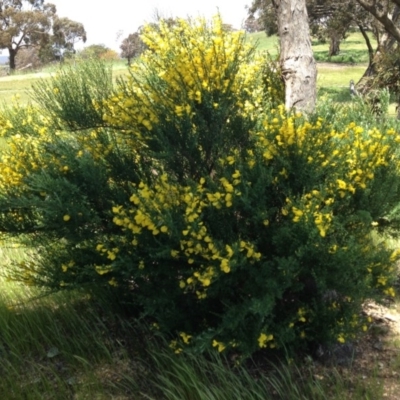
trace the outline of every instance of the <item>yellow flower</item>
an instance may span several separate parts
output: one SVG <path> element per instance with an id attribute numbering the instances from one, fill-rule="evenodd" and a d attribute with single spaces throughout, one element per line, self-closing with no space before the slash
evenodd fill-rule
<path id="1" fill-rule="evenodd" d="M 381 286 L 385 286 L 387 281 L 387 278 L 381 275 L 380 275 L 377 280 L 378 284 L 383 285 Z"/>
<path id="2" fill-rule="evenodd" d="M 268 335 L 264 334 L 266 333 L 261 333 L 258 339 L 258 343 L 260 348 L 263 348 L 267 346 L 267 342 L 272 341 L 274 338 L 272 334 Z"/>
<path id="3" fill-rule="evenodd" d="M 229 273 L 230 272 L 230 268 L 228 259 L 222 259 L 220 266 L 222 271 L 226 273 Z"/>
<path id="4" fill-rule="evenodd" d="M 180 335 L 182 339 L 185 344 L 189 344 L 190 340 L 192 337 L 192 335 L 189 335 L 183 332 L 181 332 Z"/>
<path id="5" fill-rule="evenodd" d="M 385 290 L 384 291 L 385 294 L 392 297 L 395 297 L 396 294 L 394 288 L 391 287 Z"/>
<path id="6" fill-rule="evenodd" d="M 213 347 L 217 347 L 218 348 L 218 352 L 222 352 L 226 347 L 222 342 L 218 342 L 217 340 L 213 340 L 212 345 Z"/>
<path id="7" fill-rule="evenodd" d="M 235 171 L 232 175 L 232 176 L 234 179 L 238 179 L 241 175 L 239 170 L 235 170 Z"/>
<path id="8" fill-rule="evenodd" d="M 341 335 L 338 335 L 337 341 L 340 343 L 345 343 L 346 340 L 345 339 L 343 334 L 339 334 Z"/>
<path id="9" fill-rule="evenodd" d="M 303 214 L 303 211 L 295 207 L 292 207 L 292 211 L 295 216 L 294 215 L 293 221 L 296 222 L 300 221 L 301 218 Z"/>
<path id="10" fill-rule="evenodd" d="M 116 287 L 118 286 L 118 284 L 115 278 L 113 277 L 112 279 L 108 281 L 109 285 Z"/>
<path id="11" fill-rule="evenodd" d="M 111 268 L 104 267 L 100 266 L 95 266 L 95 268 L 96 272 L 100 275 L 103 275 L 109 273 L 111 270 Z"/>
<path id="12" fill-rule="evenodd" d="M 66 222 L 68 222 L 69 221 L 71 217 L 67 214 L 63 216 L 63 220 Z"/>
<path id="13" fill-rule="evenodd" d="M 172 257 L 175 258 L 177 258 L 179 254 L 180 253 L 176 250 L 171 250 L 171 252 L 170 252 Z"/>
<path id="14" fill-rule="evenodd" d="M 342 180 L 338 179 L 337 178 L 337 182 L 339 189 L 341 189 L 345 190 L 347 186 L 346 184 L 347 183 Z"/>
<path id="15" fill-rule="evenodd" d="M 231 247 L 232 246 L 226 245 L 225 248 L 228 254 L 228 258 L 230 259 L 234 253 Z"/>

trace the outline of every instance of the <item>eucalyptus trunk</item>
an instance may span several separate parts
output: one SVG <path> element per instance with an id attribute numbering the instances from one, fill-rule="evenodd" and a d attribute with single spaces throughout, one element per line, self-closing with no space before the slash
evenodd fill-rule
<path id="1" fill-rule="evenodd" d="M 9 65 L 10 71 L 14 71 L 16 68 L 16 58 L 17 52 L 14 48 L 10 47 L 12 48 L 8 48 L 9 52 Z"/>
<path id="2" fill-rule="evenodd" d="M 274 5 L 277 13 L 278 31 L 280 42 L 280 60 L 283 76 L 285 83 L 285 104 L 287 109 L 297 108 L 297 110 L 310 112 L 314 110 L 316 101 L 316 82 L 317 74 L 316 65 L 312 50 L 306 4 L 306 0 L 273 0 Z"/>

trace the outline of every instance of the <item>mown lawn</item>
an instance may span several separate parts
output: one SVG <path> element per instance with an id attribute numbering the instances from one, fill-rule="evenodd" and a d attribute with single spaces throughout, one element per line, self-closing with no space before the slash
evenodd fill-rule
<path id="1" fill-rule="evenodd" d="M 328 44 L 313 41 L 313 48 L 316 60 L 325 63 L 318 66 L 318 88 L 348 88 L 349 81 L 352 79 L 357 82 L 365 71 L 368 59 L 367 49 L 361 34 L 357 33 L 352 33 L 342 42 L 340 55 L 328 60 Z M 9 104 L 15 96 L 19 97 L 19 100 L 23 105 L 29 101 L 29 94 L 34 83 L 39 79 L 44 79 L 56 71 L 58 68 L 53 65 L 40 71 L 29 73 L 25 71 L 11 76 L 0 77 L 0 101 Z M 278 38 L 275 36 L 267 37 L 264 32 L 259 32 L 248 35 L 248 40 L 252 43 L 257 45 L 258 50 L 263 51 L 268 51 L 271 55 L 276 56 L 278 52 Z M 114 74 L 115 78 L 127 75 L 127 66 L 125 61 L 120 61 L 114 64 Z M 341 68 L 337 67 L 336 63 L 341 63 Z M 327 60 L 333 63 L 330 65 L 326 64 Z"/>

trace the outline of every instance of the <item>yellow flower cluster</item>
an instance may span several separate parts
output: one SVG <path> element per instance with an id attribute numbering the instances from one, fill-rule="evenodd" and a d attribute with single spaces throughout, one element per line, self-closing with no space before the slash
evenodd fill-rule
<path id="1" fill-rule="evenodd" d="M 245 62 L 251 52 L 251 46 L 245 43 L 244 31 L 224 32 L 221 18 L 217 15 L 210 27 L 204 19 L 191 20 L 178 19 L 175 25 L 171 26 L 161 20 L 158 26 L 148 25 L 143 29 L 142 38 L 148 49 L 142 54 L 140 60 L 131 67 L 132 76 L 121 92 L 105 102 L 106 111 L 103 117 L 107 124 L 129 130 L 129 132 L 142 141 L 159 121 L 158 109 L 168 110 L 170 120 L 177 118 L 192 118 L 196 112 L 196 107 L 204 102 L 205 97 L 213 98 L 213 109 L 219 109 L 218 99 L 228 92 L 234 96 L 244 90 L 248 93 L 247 99 L 237 96 L 237 105 L 241 112 L 251 115 L 261 109 L 262 95 L 262 88 L 256 78 L 261 72 L 265 58 L 255 56 L 250 64 Z M 149 80 L 149 74 L 153 73 L 158 82 Z"/>
<path id="2" fill-rule="evenodd" d="M 267 347 L 268 343 L 269 342 L 270 342 L 269 345 L 270 348 L 275 348 L 276 346 L 274 342 L 273 343 L 274 338 L 272 334 L 266 335 L 268 334 L 262 333 L 261 333 L 258 339 L 258 344 L 260 348 L 264 348 Z"/>
<path id="3" fill-rule="evenodd" d="M 235 170 L 229 180 L 225 177 L 219 180 L 219 190 L 211 191 L 205 187 L 206 178 L 201 178 L 195 187 L 184 187 L 170 181 L 165 173 L 159 177 L 157 182 L 151 187 L 141 182 L 130 199 L 133 207 L 113 206 L 114 223 L 125 230 L 129 230 L 133 235 L 132 245 L 136 247 L 143 243 L 141 237 L 144 232 L 149 231 L 155 236 L 160 235 L 170 235 L 175 223 L 170 216 L 172 210 L 178 208 L 182 210 L 182 222 L 186 227 L 180 233 L 179 247 L 171 250 L 170 254 L 173 258 L 185 261 L 192 273 L 188 278 L 179 280 L 179 286 L 186 291 L 194 290 L 200 300 L 206 297 L 207 289 L 216 277 L 230 272 L 240 257 L 245 257 L 252 262 L 258 262 L 261 258 L 261 253 L 257 251 L 253 243 L 242 240 L 229 244 L 223 244 L 215 240 L 209 232 L 203 221 L 203 213 L 205 209 L 210 208 L 220 209 L 223 207 L 229 209 L 236 198 L 242 195 L 236 188 L 240 181 L 241 176 L 239 171 Z M 101 247 L 99 251 L 105 251 Z"/>
<path id="4" fill-rule="evenodd" d="M 352 121 L 343 132 L 330 131 L 327 135 L 321 135 L 321 127 L 324 122 L 320 117 L 313 123 L 305 120 L 301 114 L 287 115 L 283 106 L 268 113 L 263 122 L 263 129 L 254 134 L 263 153 L 264 162 L 268 165 L 272 165 L 278 157 L 284 158 L 296 155 L 304 158 L 308 164 L 313 164 L 325 177 L 324 187 L 322 191 L 314 189 L 298 198 L 288 198 L 285 205 L 281 211 L 283 216 L 290 216 L 295 223 L 312 220 L 322 237 L 326 236 L 333 220 L 332 206 L 336 201 L 355 194 L 357 190 L 365 190 L 374 178 L 376 169 L 387 164 L 393 160 L 393 150 L 389 143 L 400 143 L 400 138 L 394 135 L 394 129 L 389 129 L 383 135 L 377 128 L 366 132 Z M 273 183 L 277 185 L 288 178 L 288 172 L 284 167 L 274 178 Z"/>

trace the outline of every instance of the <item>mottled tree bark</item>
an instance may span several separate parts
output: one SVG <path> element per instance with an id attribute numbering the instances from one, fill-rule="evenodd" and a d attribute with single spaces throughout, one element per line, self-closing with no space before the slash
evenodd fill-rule
<path id="1" fill-rule="evenodd" d="M 310 112 L 314 110 L 316 101 L 316 82 L 317 74 L 316 65 L 312 50 L 311 43 L 306 5 L 306 0 L 272 0 L 277 12 L 278 28 L 278 32 L 280 40 L 280 61 L 285 82 L 285 104 L 287 109 L 297 108 L 297 110 Z"/>

